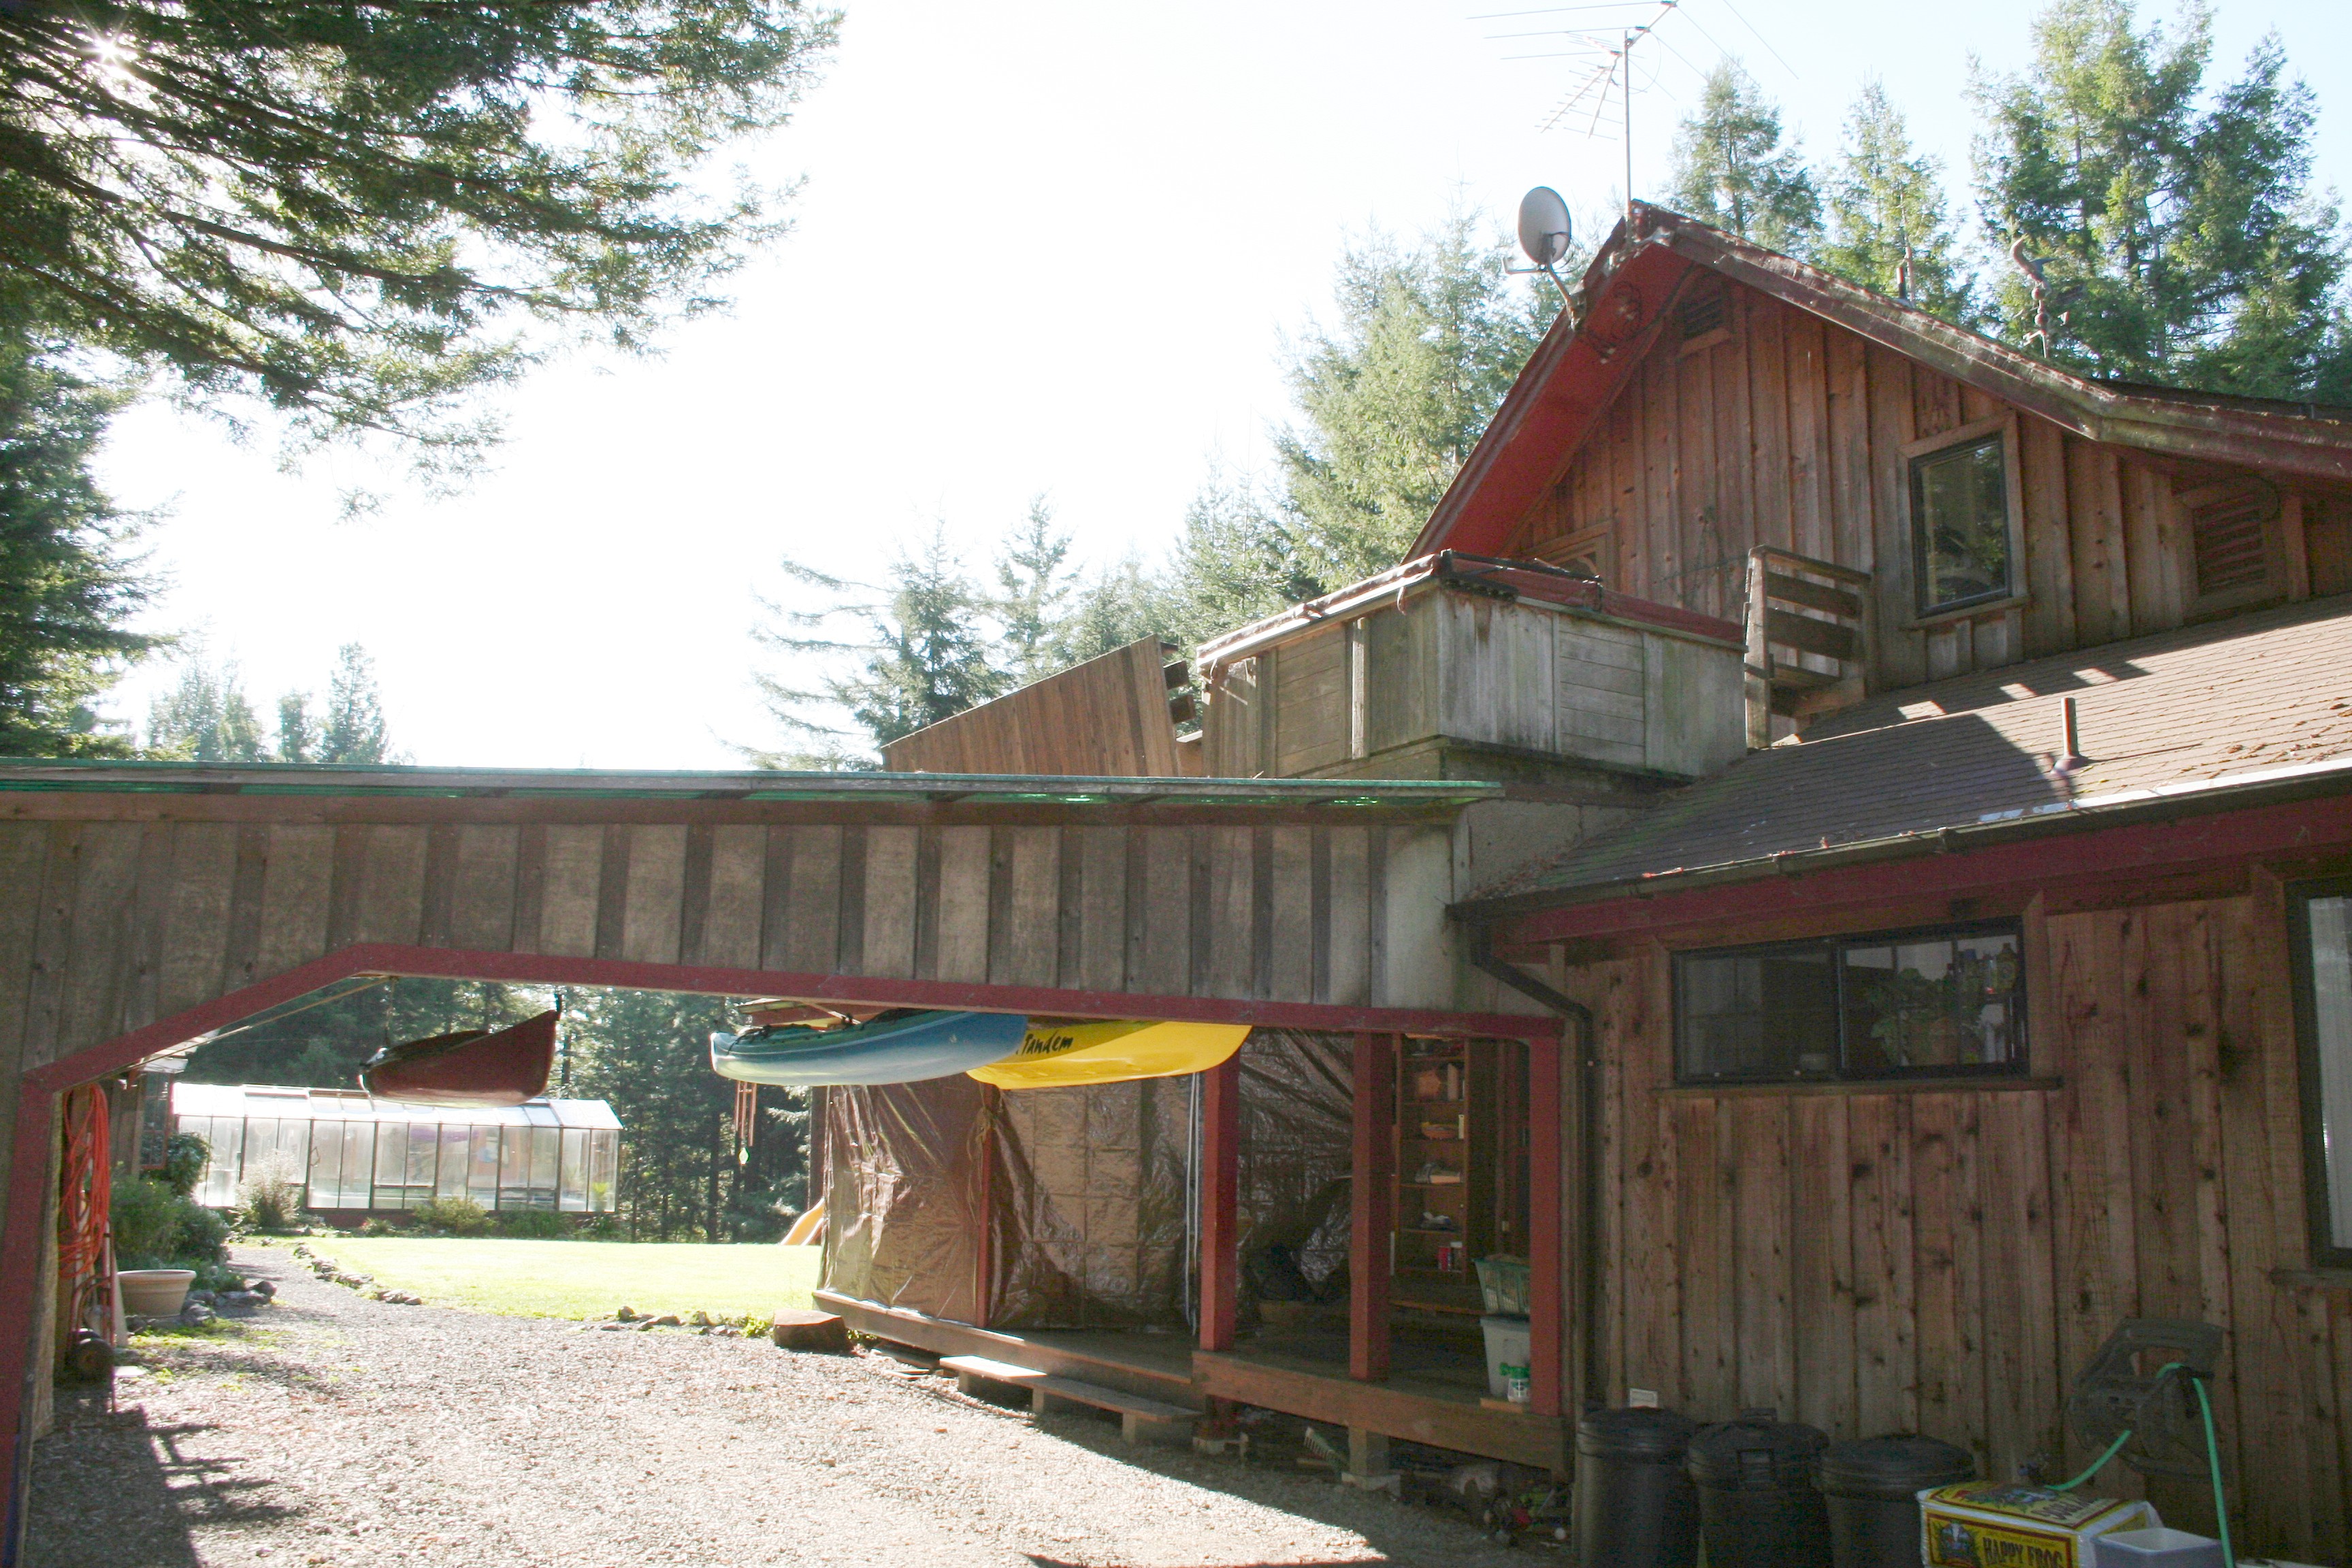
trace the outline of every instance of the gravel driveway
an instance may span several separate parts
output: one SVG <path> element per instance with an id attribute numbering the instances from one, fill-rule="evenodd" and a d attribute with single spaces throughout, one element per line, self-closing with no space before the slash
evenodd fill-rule
<path id="1" fill-rule="evenodd" d="M 1362 1562 L 1527 1568 L 1540 1558 L 1489 1543 L 1456 1517 L 1344 1489 L 1327 1479 L 1170 1448 L 1126 1448 L 1108 1420 L 1017 1412 L 963 1399 L 946 1378 L 910 1375 L 887 1358 L 797 1355 L 757 1341 L 671 1332 L 581 1332 L 575 1324 L 381 1303 L 315 1279 L 279 1250 L 240 1249 L 236 1267 L 278 1285 L 278 1303 L 214 1336 L 175 1340 L 148 1354 L 149 1372 L 117 1384 L 116 1409 L 60 1395 L 58 1427 L 38 1446 L 29 1562 L 37 1568 L 422 1563 L 626 1568 L 634 1564 L 912 1563 L 923 1568 L 1287 1564 Z"/>

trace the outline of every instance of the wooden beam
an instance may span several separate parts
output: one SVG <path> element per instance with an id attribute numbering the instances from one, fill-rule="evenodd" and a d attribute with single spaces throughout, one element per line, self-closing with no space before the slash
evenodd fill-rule
<path id="1" fill-rule="evenodd" d="M 1354 1056 L 1349 1345 L 1349 1375 L 1360 1382 L 1385 1382 L 1391 1368 L 1391 1255 L 1394 1221 L 1396 1035 L 1365 1033 L 1356 1036 Z"/>
<path id="2" fill-rule="evenodd" d="M 1234 1342 L 1240 1266 L 1238 1251 L 1238 1168 L 1240 1076 L 1238 1055 L 1202 1075 L 1202 1115 L 1198 1309 L 1198 1342 L 1203 1351 L 1229 1351 Z"/>
<path id="3" fill-rule="evenodd" d="M 1193 1356 L 1195 1387 L 1211 1399 L 1228 1399 L 1297 1415 L 1319 1424 L 1365 1431 L 1555 1471 L 1566 1468 L 1565 1424 L 1561 1417 L 1494 1409 L 1475 1402 L 1465 1390 L 1448 1397 L 1397 1385 L 1361 1384 L 1303 1365 L 1203 1351 Z"/>
<path id="4" fill-rule="evenodd" d="M 1561 1051 L 1557 1042 L 1542 1042 L 1528 1047 L 1529 1226 L 1530 1411 L 1537 1415 L 1558 1416 L 1562 1409 L 1563 1283 L 1561 1189 Z"/>

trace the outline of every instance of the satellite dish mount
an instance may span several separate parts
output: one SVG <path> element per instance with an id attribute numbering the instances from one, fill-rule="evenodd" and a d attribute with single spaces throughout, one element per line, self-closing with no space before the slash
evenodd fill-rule
<path id="1" fill-rule="evenodd" d="M 1528 192 L 1519 205 L 1517 227 L 1518 242 L 1533 267 L 1506 268 L 1514 273 L 1540 271 L 1550 278 L 1559 290 L 1565 307 L 1573 314 L 1573 301 L 1555 266 L 1568 255 L 1572 244 L 1572 223 L 1565 200 L 1551 187 L 1538 186 Z"/>

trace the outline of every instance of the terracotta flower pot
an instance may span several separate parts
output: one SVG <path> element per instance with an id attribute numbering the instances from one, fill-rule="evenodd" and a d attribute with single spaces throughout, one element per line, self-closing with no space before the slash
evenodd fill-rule
<path id="1" fill-rule="evenodd" d="M 122 1270 L 118 1276 L 125 1313 L 153 1317 L 173 1316 L 180 1311 L 195 1276 L 194 1270 L 173 1268 Z"/>

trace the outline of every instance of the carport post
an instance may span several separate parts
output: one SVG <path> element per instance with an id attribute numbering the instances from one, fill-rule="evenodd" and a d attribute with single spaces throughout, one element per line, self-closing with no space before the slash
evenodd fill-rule
<path id="1" fill-rule="evenodd" d="M 1350 1258 L 1349 1376 L 1357 1381 L 1385 1382 L 1391 1368 L 1391 1255 L 1393 1217 L 1396 1035 L 1365 1033 L 1356 1036 L 1354 1059 Z"/>
<path id="2" fill-rule="evenodd" d="M 1229 1352 L 1234 1343 L 1239 1266 L 1237 1224 L 1240 1071 L 1238 1055 L 1202 1074 L 1202 1118 L 1199 1273 L 1199 1345 L 1203 1351 Z"/>

